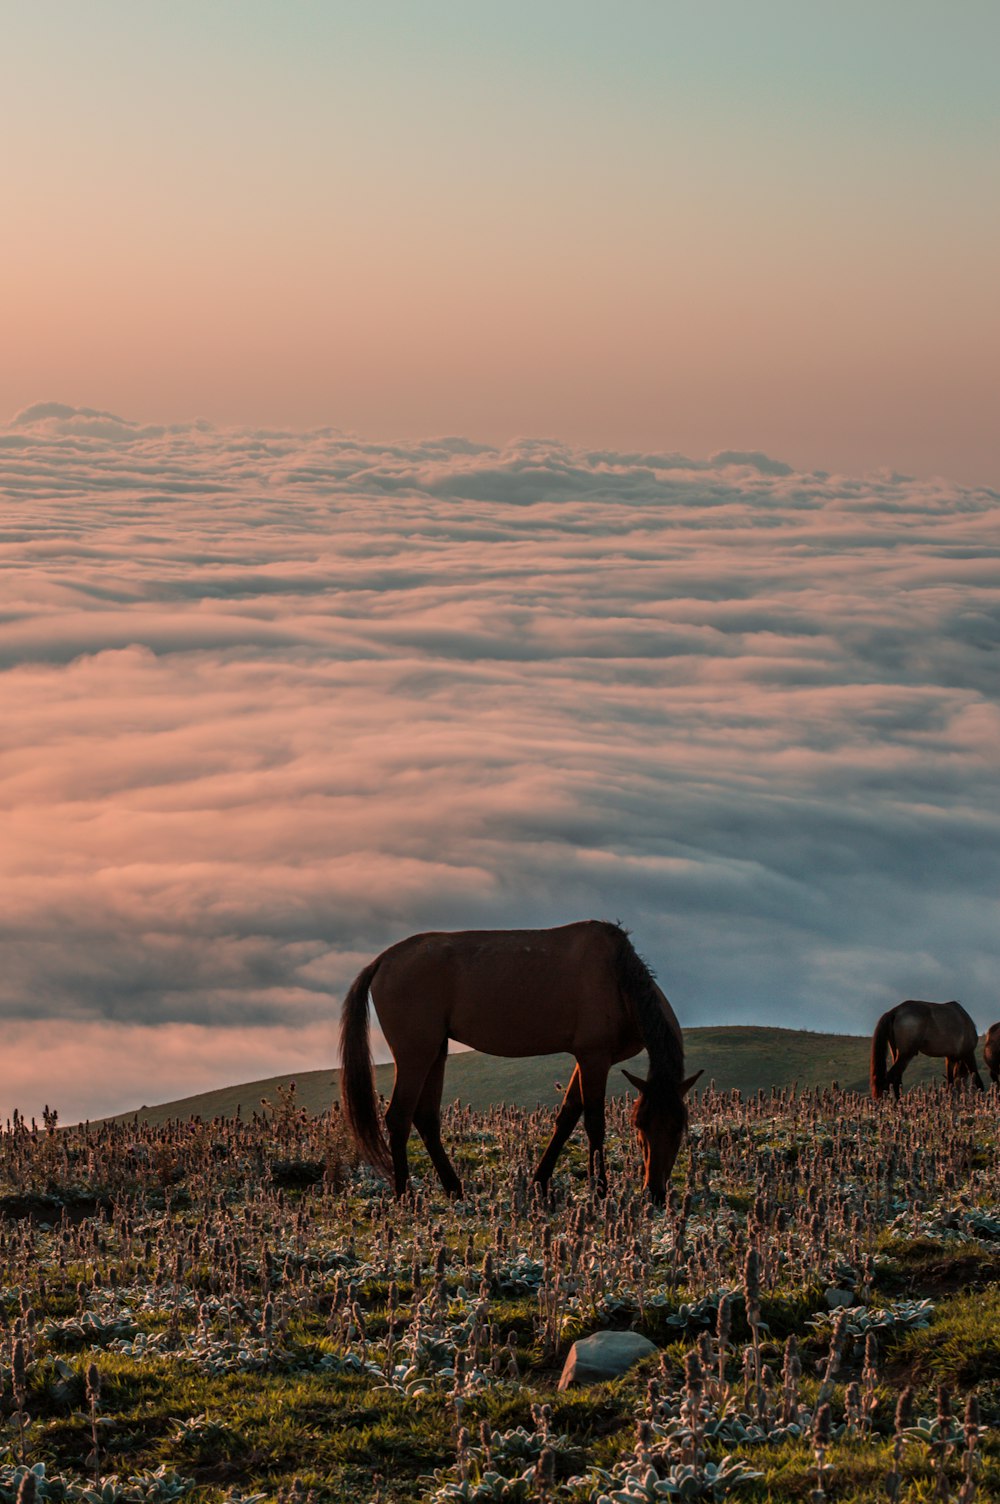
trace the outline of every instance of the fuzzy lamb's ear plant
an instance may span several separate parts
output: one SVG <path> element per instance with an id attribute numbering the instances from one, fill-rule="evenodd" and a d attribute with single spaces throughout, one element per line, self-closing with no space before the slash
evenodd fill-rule
<path id="1" fill-rule="evenodd" d="M 760 1277 L 761 1269 L 760 1254 L 756 1247 L 751 1246 L 747 1252 L 744 1270 L 744 1291 L 747 1317 L 752 1336 L 755 1399 L 759 1417 L 763 1415 L 763 1397 L 761 1379 L 761 1347 L 760 1343 L 761 1315 L 760 1299 L 761 1289 Z"/>
<path id="2" fill-rule="evenodd" d="M 36 1504 L 37 1498 L 37 1481 L 36 1474 L 29 1469 L 23 1473 L 16 1496 L 16 1504 Z"/>
<path id="3" fill-rule="evenodd" d="M 720 1410 L 724 1408 L 728 1397 L 728 1384 L 726 1378 L 726 1363 L 729 1350 L 732 1314 L 731 1296 L 725 1292 L 719 1300 L 716 1329 L 718 1388 L 718 1405 Z"/>
<path id="4" fill-rule="evenodd" d="M 555 1455 L 551 1447 L 545 1447 L 540 1453 L 534 1468 L 533 1480 L 535 1491 L 535 1498 L 541 1501 L 545 1501 L 551 1496 L 551 1492 L 555 1482 Z"/>
<path id="5" fill-rule="evenodd" d="M 842 1309 L 837 1315 L 832 1327 L 830 1345 L 824 1374 L 817 1398 L 817 1408 L 826 1403 L 833 1392 L 835 1377 L 840 1368 L 847 1339 L 847 1317 Z"/>
<path id="6" fill-rule="evenodd" d="M 862 1381 L 863 1385 L 861 1426 L 862 1434 L 870 1436 L 874 1423 L 874 1414 L 877 1404 L 878 1354 L 877 1340 L 873 1331 L 869 1331 L 866 1335 L 862 1373 Z"/>
<path id="7" fill-rule="evenodd" d="M 798 1422 L 799 1412 L 799 1384 L 802 1368 L 795 1336 L 790 1334 L 786 1341 L 783 1364 L 782 1411 L 782 1423 L 787 1426 Z"/>
<path id="8" fill-rule="evenodd" d="M 967 1401 L 963 1426 L 965 1445 L 963 1456 L 964 1479 L 957 1498 L 958 1504 L 971 1504 L 976 1492 L 976 1468 L 978 1447 L 982 1429 L 980 1423 L 980 1407 L 975 1394 L 970 1394 Z"/>
<path id="9" fill-rule="evenodd" d="M 469 1478 L 471 1466 L 470 1445 L 470 1436 L 468 1430 L 462 1425 L 458 1431 L 456 1446 L 456 1459 L 459 1478 L 464 1480 Z"/>
<path id="10" fill-rule="evenodd" d="M 937 1490 L 942 1500 L 948 1500 L 950 1496 L 947 1477 L 947 1463 L 953 1452 L 959 1435 L 953 1414 L 951 1393 L 947 1385 L 942 1384 L 938 1387 L 937 1398 L 937 1438 L 933 1448 Z"/>
<path id="11" fill-rule="evenodd" d="M 11 1372 L 12 1389 L 16 1410 L 13 1418 L 17 1426 L 19 1459 L 23 1465 L 26 1459 L 26 1434 L 30 1422 L 26 1411 L 27 1397 L 27 1375 L 24 1343 L 22 1337 L 15 1337 L 12 1349 Z"/>
<path id="12" fill-rule="evenodd" d="M 100 1375 L 96 1363 L 91 1362 L 86 1371 L 85 1390 L 90 1413 L 92 1449 L 91 1463 L 92 1461 L 95 1490 L 100 1488 L 100 1466 L 98 1420 L 101 1386 Z"/>
<path id="13" fill-rule="evenodd" d="M 691 1434 L 691 1450 L 690 1463 L 697 1468 L 699 1461 L 701 1413 L 704 1384 L 704 1373 L 697 1350 L 691 1350 L 685 1357 L 685 1407 Z"/>
<path id="14" fill-rule="evenodd" d="M 907 1433 L 912 1415 L 914 1396 L 913 1386 L 907 1386 L 900 1395 L 895 1414 L 893 1450 L 893 1467 L 886 1479 L 886 1495 L 892 1504 L 898 1499 L 902 1478 L 900 1469 Z"/>
<path id="15" fill-rule="evenodd" d="M 823 1504 L 827 1497 L 824 1487 L 824 1475 L 826 1471 L 825 1455 L 830 1443 L 832 1424 L 831 1411 L 828 1403 L 822 1403 L 817 1409 L 813 1425 L 813 1443 L 816 1462 L 817 1479 L 816 1486 L 809 1494 L 810 1504 Z"/>

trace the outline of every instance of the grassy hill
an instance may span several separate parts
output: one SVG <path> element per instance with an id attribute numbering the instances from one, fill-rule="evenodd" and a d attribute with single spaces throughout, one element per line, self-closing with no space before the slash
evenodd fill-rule
<path id="1" fill-rule="evenodd" d="M 738 1089 L 744 1094 L 776 1087 L 826 1085 L 835 1080 L 844 1088 L 867 1089 L 869 1038 L 747 1025 L 685 1029 L 685 1049 L 688 1072 L 704 1069 L 701 1087 L 713 1079 L 718 1090 Z M 514 1060 L 464 1051 L 450 1056 L 445 1084 L 445 1101 L 459 1099 L 477 1109 L 504 1102 L 520 1106 L 555 1105 L 562 1095 L 556 1084 L 566 1085 L 573 1067 L 572 1058 L 563 1054 Z M 228 1087 L 119 1115 L 155 1124 L 175 1118 L 233 1116 L 239 1108 L 246 1117 L 258 1109 L 263 1098 L 274 1100 L 278 1088 L 295 1080 L 297 1101 L 312 1113 L 324 1112 L 339 1095 L 339 1071 L 334 1068 L 286 1075 Z M 906 1084 L 943 1078 L 943 1063 L 921 1059 L 907 1070 Z M 392 1065 L 376 1068 L 377 1089 L 386 1094 L 392 1089 Z M 609 1092 L 616 1094 L 628 1088 L 617 1068 L 609 1080 Z M 629 1064 L 633 1070 L 644 1072 L 644 1056 Z"/>

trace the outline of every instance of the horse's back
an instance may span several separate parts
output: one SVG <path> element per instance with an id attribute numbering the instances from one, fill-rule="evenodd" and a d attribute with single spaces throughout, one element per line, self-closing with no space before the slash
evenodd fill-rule
<path id="1" fill-rule="evenodd" d="M 428 1031 L 438 1039 L 451 1038 L 487 1053 L 512 1056 L 575 1051 L 586 1029 L 607 1035 L 621 1029 L 621 1004 L 614 978 L 614 958 L 621 931 L 607 922 L 590 920 L 547 929 L 428 932 L 408 937 L 382 953 L 371 988 L 376 1010 L 392 1051 L 407 1038 Z"/>
<path id="2" fill-rule="evenodd" d="M 965 1008 L 956 1000 L 940 1003 L 914 999 L 907 999 L 892 1010 L 893 1036 L 896 1047 L 933 1056 L 958 1057 L 975 1048 L 978 1032 L 975 1023 Z"/>
<path id="3" fill-rule="evenodd" d="M 599 964 L 612 959 L 617 928 L 604 921 L 588 920 L 546 929 L 509 929 L 421 932 L 390 946 L 378 959 L 380 975 L 419 972 L 443 978 L 474 977 L 479 984 L 487 972 L 499 966 L 505 974 L 519 975 L 543 970 Z"/>

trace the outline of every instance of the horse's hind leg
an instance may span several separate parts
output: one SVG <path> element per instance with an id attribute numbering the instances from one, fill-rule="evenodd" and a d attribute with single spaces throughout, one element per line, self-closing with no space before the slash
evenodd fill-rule
<path id="1" fill-rule="evenodd" d="M 417 1108 L 428 1072 L 428 1067 L 424 1062 L 415 1067 L 411 1062 L 404 1065 L 396 1058 L 396 1073 L 392 1095 L 386 1113 L 386 1122 L 393 1167 L 395 1190 L 398 1198 L 404 1194 L 409 1177 L 407 1143 Z"/>
<path id="2" fill-rule="evenodd" d="M 583 1111 L 583 1100 L 579 1064 L 574 1069 L 562 1103 L 556 1117 L 554 1131 L 535 1172 L 534 1178 L 543 1190 L 547 1188 L 556 1162 L 563 1147 L 575 1128 Z"/>
<path id="3" fill-rule="evenodd" d="M 913 1058 L 913 1054 L 904 1054 L 901 1050 L 895 1057 L 886 1077 L 886 1084 L 892 1090 L 894 1097 L 898 1102 L 901 1092 L 901 1081 L 904 1070 Z"/>
<path id="4" fill-rule="evenodd" d="M 446 1039 L 426 1078 L 413 1115 L 413 1123 L 420 1135 L 447 1195 L 458 1198 L 462 1197 L 462 1185 L 443 1146 L 440 1134 L 442 1092 L 448 1051 Z"/>

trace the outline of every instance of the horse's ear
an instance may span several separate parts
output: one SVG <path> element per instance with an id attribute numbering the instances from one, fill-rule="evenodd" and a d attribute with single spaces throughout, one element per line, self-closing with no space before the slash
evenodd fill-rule
<path id="1" fill-rule="evenodd" d="M 623 1069 L 622 1073 L 632 1086 L 633 1086 L 642 1094 L 647 1088 L 647 1083 L 646 1081 L 627 1070 Z"/>
<path id="2" fill-rule="evenodd" d="M 687 1094 L 697 1081 L 705 1072 L 701 1069 L 682 1083 L 681 1092 L 681 1096 L 686 1096 Z"/>

